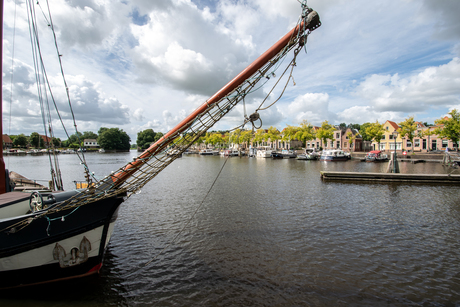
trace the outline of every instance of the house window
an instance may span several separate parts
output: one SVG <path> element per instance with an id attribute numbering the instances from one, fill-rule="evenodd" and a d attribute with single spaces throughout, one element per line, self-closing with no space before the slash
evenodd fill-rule
<path id="1" fill-rule="evenodd" d="M 339 138 L 340 137 L 339 133 L 336 133 L 336 138 Z"/>
<path id="2" fill-rule="evenodd" d="M 416 139 L 415 141 L 414 139 L 414 147 L 420 147 L 420 139 Z"/>
<path id="3" fill-rule="evenodd" d="M 448 147 L 448 140 L 442 140 L 442 148 L 444 148 Z"/>
<path id="4" fill-rule="evenodd" d="M 388 125 L 386 128 L 387 132 L 389 129 Z"/>
<path id="5" fill-rule="evenodd" d="M 348 142 L 344 142 L 344 148 L 348 148 Z"/>
<path id="6" fill-rule="evenodd" d="M 334 148 L 334 145 L 332 140 L 330 143 L 330 147 L 333 148 Z"/>
<path id="7" fill-rule="evenodd" d="M 336 141 L 336 147 L 339 148 L 340 148 L 340 141 Z"/>
<path id="8" fill-rule="evenodd" d="M 386 138 L 386 136 L 384 134 L 382 137 L 382 140 L 385 140 Z"/>
<path id="9" fill-rule="evenodd" d="M 381 150 L 381 151 L 385 150 L 385 143 L 380 143 L 379 150 Z"/>

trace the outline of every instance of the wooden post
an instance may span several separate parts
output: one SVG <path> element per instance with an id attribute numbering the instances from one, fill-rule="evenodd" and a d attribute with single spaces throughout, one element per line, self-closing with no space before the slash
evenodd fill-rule
<path id="1" fill-rule="evenodd" d="M 400 173 L 399 165 L 397 160 L 396 151 L 392 154 L 391 153 L 391 158 L 388 164 L 387 170 L 386 173 Z"/>

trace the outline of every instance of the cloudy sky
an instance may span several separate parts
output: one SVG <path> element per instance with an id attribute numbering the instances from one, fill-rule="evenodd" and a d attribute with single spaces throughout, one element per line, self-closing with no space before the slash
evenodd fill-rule
<path id="1" fill-rule="evenodd" d="M 138 132 L 148 128 L 165 133 L 223 86 L 295 25 L 301 12 L 300 0 L 84 0 L 48 0 L 78 130 L 97 132 L 100 127 L 119 127 L 129 134 L 134 144 Z M 282 99 L 271 108 L 260 113 L 265 128 L 272 126 L 282 129 L 287 125 L 297 125 L 304 119 L 317 126 L 325 119 L 334 124 L 394 121 L 399 122 L 410 116 L 419 121 L 432 123 L 454 108 L 460 108 L 460 0 L 395 0 L 379 1 L 357 0 L 308 0 L 307 4 L 319 13 L 323 25 L 309 36 L 307 50 L 299 55 L 294 73 L 295 86 L 291 81 Z M 25 0 L 4 0 L 3 66 L 3 133 L 13 134 L 37 132 L 44 134 L 32 60 Z M 47 71 L 57 105 L 70 133 L 74 133 L 71 113 L 67 106 L 66 93 L 59 67 L 55 65 L 56 53 L 51 31 L 42 11 L 47 11 L 47 1 L 32 1 L 37 16 L 42 54 L 48 64 Z M 239 106 L 226 118 L 217 124 L 213 129 L 229 129 L 243 123 L 243 106 Z M 252 113 L 270 89 L 266 87 L 246 101 L 247 113 Z M 53 120 L 56 137 L 67 139 L 58 121 Z M 271 95 L 268 102 L 277 98 L 279 91 Z"/>

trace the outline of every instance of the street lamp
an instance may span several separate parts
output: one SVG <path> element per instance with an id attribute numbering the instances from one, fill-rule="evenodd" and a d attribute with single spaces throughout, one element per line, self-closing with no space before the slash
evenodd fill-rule
<path id="1" fill-rule="evenodd" d="M 396 161 L 397 157 L 396 148 L 397 144 L 396 141 L 398 134 L 398 133 L 395 129 L 392 134 L 394 139 L 394 155 L 393 160 L 394 158 L 393 163 L 393 173 L 396 173 Z"/>

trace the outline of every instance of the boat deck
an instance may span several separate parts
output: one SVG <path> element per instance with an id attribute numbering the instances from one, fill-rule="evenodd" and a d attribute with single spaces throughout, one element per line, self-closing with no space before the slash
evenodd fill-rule
<path id="1" fill-rule="evenodd" d="M 14 192 L 10 192 L 8 193 L 0 194 L 0 208 L 7 205 L 21 201 L 29 199 L 30 195 L 30 193 Z"/>

